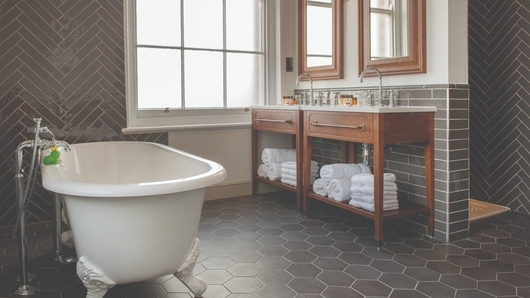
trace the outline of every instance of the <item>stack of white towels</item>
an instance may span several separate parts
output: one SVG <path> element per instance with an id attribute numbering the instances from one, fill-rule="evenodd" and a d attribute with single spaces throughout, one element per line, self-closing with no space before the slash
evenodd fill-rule
<path id="1" fill-rule="evenodd" d="M 350 189 L 351 193 L 351 199 L 349 202 L 350 205 L 374 212 L 374 176 L 371 174 L 359 174 L 353 176 L 351 179 L 351 185 Z M 399 204 L 397 194 L 397 184 L 395 183 L 396 179 L 395 175 L 391 173 L 385 173 L 383 176 L 383 211 L 395 210 L 399 208 Z"/>
<path id="2" fill-rule="evenodd" d="M 283 162 L 281 165 L 281 177 L 280 181 L 283 183 L 293 186 L 297 185 L 296 181 L 297 177 L 296 166 L 296 162 Z M 318 163 L 314 161 L 311 161 L 310 178 L 310 183 L 313 184 L 314 182 L 318 177 Z"/>
<path id="3" fill-rule="evenodd" d="M 354 175 L 364 173 L 370 174 L 371 172 L 369 166 L 362 164 L 339 163 L 322 166 L 320 170 L 320 178 L 316 180 L 313 185 L 313 191 L 317 194 L 327 197 L 336 201 L 343 202 L 349 201 L 351 193 L 350 189 L 351 183 L 351 179 Z"/>
<path id="4" fill-rule="evenodd" d="M 258 176 L 270 179 L 271 180 L 279 180 L 284 183 L 294 186 L 296 186 L 296 149 L 291 149 L 265 148 L 262 152 L 262 156 L 261 156 L 263 164 L 258 167 Z M 318 176 L 318 164 L 312 160 L 311 165 L 311 184 Z"/>

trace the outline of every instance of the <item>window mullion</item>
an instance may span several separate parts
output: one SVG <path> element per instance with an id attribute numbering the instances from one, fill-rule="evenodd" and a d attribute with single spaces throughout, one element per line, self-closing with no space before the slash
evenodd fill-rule
<path id="1" fill-rule="evenodd" d="M 228 0 L 223 0 L 223 107 L 225 108 L 228 106 L 227 91 L 227 48 L 226 44 L 227 34 L 226 6 L 226 1 Z"/>
<path id="2" fill-rule="evenodd" d="M 185 9 L 184 4 L 184 0 L 180 0 L 180 9 L 181 17 L 180 15 L 181 29 L 181 49 L 180 53 L 181 63 L 181 83 L 180 81 L 181 87 L 181 108 L 184 109 L 186 108 L 186 102 L 185 93 L 186 89 L 185 82 L 185 56 L 184 51 L 185 53 L 184 47 L 185 49 L 184 38 L 185 33 L 184 26 L 184 19 L 185 15 L 184 10 Z"/>

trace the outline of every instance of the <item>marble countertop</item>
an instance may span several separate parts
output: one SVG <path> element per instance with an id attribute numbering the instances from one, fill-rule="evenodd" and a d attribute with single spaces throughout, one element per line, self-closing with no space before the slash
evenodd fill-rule
<path id="1" fill-rule="evenodd" d="M 297 110 L 318 111 L 341 112 L 347 112 L 370 113 L 402 113 L 425 112 L 436 112 L 436 106 L 407 106 L 391 108 L 387 107 L 377 107 L 355 106 L 322 106 L 300 105 L 266 105 L 264 106 L 251 106 L 251 109 L 259 109 L 282 110 Z"/>

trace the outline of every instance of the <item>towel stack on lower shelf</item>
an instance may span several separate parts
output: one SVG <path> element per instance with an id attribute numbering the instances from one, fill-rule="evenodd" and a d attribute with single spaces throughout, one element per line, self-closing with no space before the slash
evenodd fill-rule
<path id="1" fill-rule="evenodd" d="M 281 165 L 281 182 L 292 186 L 296 186 L 297 185 L 297 181 L 296 162 L 283 162 Z M 318 163 L 314 161 L 311 161 L 310 178 L 310 183 L 312 184 L 317 179 L 319 170 L 318 167 Z"/>
<path id="2" fill-rule="evenodd" d="M 351 177 L 357 174 L 364 173 L 371 173 L 369 166 L 362 164 L 339 163 L 322 166 L 320 170 L 320 178 L 315 181 L 313 185 L 313 190 L 317 195 L 326 196 L 334 200 L 343 202 L 350 200 L 350 195 Z"/>
<path id="3" fill-rule="evenodd" d="M 349 204 L 355 207 L 358 207 L 369 211 L 374 212 L 374 176 L 371 174 L 360 174 L 352 176 L 351 180 L 351 185 L 350 190 L 351 192 Z M 385 173 L 383 176 L 383 211 L 387 211 L 399 209 L 399 204 L 397 194 L 397 184 L 395 183 L 396 179 L 395 175 L 391 173 Z"/>
<path id="4" fill-rule="evenodd" d="M 281 180 L 281 170 L 283 162 L 294 162 L 296 159 L 296 149 L 285 149 L 269 148 L 265 148 L 262 152 L 261 158 L 263 163 L 258 168 L 257 172 L 258 176 L 271 179 L 269 180 Z"/>

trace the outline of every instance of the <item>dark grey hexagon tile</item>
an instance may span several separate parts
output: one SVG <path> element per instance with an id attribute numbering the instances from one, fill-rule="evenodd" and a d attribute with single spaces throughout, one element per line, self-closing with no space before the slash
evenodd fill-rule
<path id="1" fill-rule="evenodd" d="M 419 282 L 403 274 L 399 273 L 384 273 L 379 277 L 379 281 L 380 281 L 385 284 L 394 289 L 415 289 L 415 288 L 417 284 Z"/>
<path id="2" fill-rule="evenodd" d="M 400 235 L 394 234 L 384 233 L 383 238 L 383 240 L 387 243 L 403 243 L 406 238 Z"/>
<path id="3" fill-rule="evenodd" d="M 321 222 L 321 221 L 309 218 L 308 219 L 301 221 L 300 224 L 308 228 L 321 227 L 325 225 L 325 223 Z"/>
<path id="4" fill-rule="evenodd" d="M 324 224 L 323 228 L 333 232 L 347 232 L 350 228 L 342 224 L 333 223 L 329 223 L 325 225 Z"/>
<path id="5" fill-rule="evenodd" d="M 309 252 L 298 251 L 295 251 L 287 253 L 287 254 L 283 257 L 290 261 L 294 263 L 309 263 L 315 260 L 318 257 L 313 254 Z"/>
<path id="6" fill-rule="evenodd" d="M 213 256 L 229 256 L 236 252 L 236 250 L 232 247 L 232 243 L 227 243 L 229 244 L 222 244 L 216 245 L 207 249 L 205 251 L 208 255 Z"/>
<path id="7" fill-rule="evenodd" d="M 223 221 L 225 220 L 228 221 L 234 221 L 241 218 L 239 215 L 233 214 L 229 214 L 227 215 L 221 215 L 217 217 L 219 219 Z"/>
<path id="8" fill-rule="evenodd" d="M 430 249 L 419 249 L 415 251 L 414 254 L 415 255 L 422 258 L 426 260 L 445 260 L 447 256 L 446 254 Z"/>
<path id="9" fill-rule="evenodd" d="M 382 274 L 381 272 L 368 266 L 358 265 L 349 265 L 344 271 L 357 279 L 370 280 L 377 280 Z"/>
<path id="10" fill-rule="evenodd" d="M 468 239 L 468 240 L 482 244 L 489 243 L 495 243 L 496 241 L 497 240 L 493 237 L 482 234 L 474 234 L 476 235 L 472 235 L 466 239 Z"/>
<path id="11" fill-rule="evenodd" d="M 401 289 L 397 289 L 396 291 L 395 289 L 389 297 L 392 298 L 429 298 L 429 297 L 420 292 L 416 290 Z"/>
<path id="12" fill-rule="evenodd" d="M 233 244 L 232 245 L 233 248 L 237 251 L 248 251 L 246 250 L 252 251 L 256 251 L 260 248 L 264 246 L 263 245 L 257 242 L 253 241 L 240 241 Z"/>
<path id="13" fill-rule="evenodd" d="M 328 236 L 328 237 L 337 241 L 348 242 L 353 242 L 358 237 L 349 233 L 343 232 L 331 232 Z"/>
<path id="14" fill-rule="evenodd" d="M 412 247 L 416 249 L 432 249 L 434 246 L 434 244 L 430 242 L 426 241 L 422 239 L 405 239 L 405 241 L 403 243 Z"/>
<path id="15" fill-rule="evenodd" d="M 370 264 L 373 260 L 373 259 L 361 253 L 342 253 L 339 257 L 339 258 L 348 264 L 353 265 L 366 265 Z"/>
<path id="16" fill-rule="evenodd" d="M 498 276 L 498 281 L 500 281 L 513 286 L 518 287 L 530 286 L 530 277 L 528 276 L 517 273 L 499 273 Z"/>
<path id="17" fill-rule="evenodd" d="M 235 263 L 231 258 L 226 256 L 224 257 L 215 257 L 211 256 L 213 257 L 209 257 L 200 263 L 208 270 L 217 269 L 226 269 L 233 265 Z"/>
<path id="18" fill-rule="evenodd" d="M 457 255 L 458 254 L 462 254 L 464 253 L 464 249 L 448 243 L 443 243 L 445 244 L 435 244 L 433 248 L 434 250 L 447 254 Z"/>
<path id="19" fill-rule="evenodd" d="M 267 228 L 262 228 L 256 232 L 263 236 L 278 236 L 285 232 L 284 231 L 278 228 L 274 228 L 271 227 Z"/>
<path id="20" fill-rule="evenodd" d="M 141 283 L 130 289 L 126 291 L 125 292 L 125 296 L 128 298 L 137 298 L 152 297 L 156 297 L 160 296 L 166 292 L 160 284 L 155 284 Z"/>
<path id="21" fill-rule="evenodd" d="M 279 236 L 287 240 L 292 241 L 301 241 L 307 239 L 309 236 L 303 232 L 297 231 L 287 231 L 283 233 Z"/>
<path id="22" fill-rule="evenodd" d="M 221 222 L 222 221 L 215 217 L 206 217 L 202 216 L 200 220 L 199 225 L 214 225 Z"/>
<path id="23" fill-rule="evenodd" d="M 383 249 L 379 249 L 375 247 L 366 247 L 362 252 L 362 254 L 364 254 L 373 259 L 392 259 L 394 256 L 394 254 L 390 252 Z"/>
<path id="24" fill-rule="evenodd" d="M 285 224 L 300 224 L 303 220 L 302 218 L 296 217 L 282 217 L 277 220 L 277 221 L 282 223 Z"/>
<path id="25" fill-rule="evenodd" d="M 259 249 L 258 252 L 266 257 L 281 256 L 283 256 L 288 253 L 288 250 L 278 245 L 267 245 L 269 246 L 265 246 Z"/>
<path id="26" fill-rule="evenodd" d="M 261 213 L 255 210 L 244 210 L 246 211 L 241 211 L 236 214 L 243 218 L 256 218 L 261 215 Z"/>
<path id="27" fill-rule="evenodd" d="M 323 270 L 336 270 L 341 271 L 348 267 L 348 264 L 347 264 L 339 259 L 335 258 L 332 258 L 320 257 L 314 261 L 313 260 L 313 264 Z"/>
<path id="28" fill-rule="evenodd" d="M 511 225 L 498 225 L 497 228 L 498 230 L 505 231 L 511 233 L 520 233 L 524 232 L 524 228 L 516 226 L 509 224 Z"/>
<path id="29" fill-rule="evenodd" d="M 510 233 L 502 231 L 501 231 L 494 229 L 489 229 L 487 230 L 483 230 L 482 233 L 489 236 L 496 238 L 508 238 L 510 237 Z"/>
<path id="30" fill-rule="evenodd" d="M 296 293 L 291 289 L 285 285 L 281 285 L 270 284 L 266 285 L 265 285 L 259 289 L 256 293 L 257 296 L 261 298 L 291 298 L 295 297 Z"/>
<path id="31" fill-rule="evenodd" d="M 263 270 L 260 266 L 254 263 L 242 263 L 240 262 L 233 265 L 226 270 L 235 277 L 251 277 L 255 276 Z"/>
<path id="32" fill-rule="evenodd" d="M 496 281 L 479 281 L 478 285 L 478 289 L 482 290 L 495 296 L 501 296 L 516 295 L 516 291 L 515 287 Z"/>
<path id="33" fill-rule="evenodd" d="M 480 248 L 483 250 L 485 250 L 494 253 L 507 253 L 512 251 L 510 247 L 497 243 L 489 243 L 485 244 L 482 244 Z"/>
<path id="34" fill-rule="evenodd" d="M 263 255 L 255 251 L 236 251 L 236 252 L 230 255 L 230 256 L 235 262 L 240 263 L 255 263 L 263 258 Z"/>
<path id="35" fill-rule="evenodd" d="M 313 236 L 310 237 L 305 240 L 305 241 L 314 245 L 331 245 L 336 242 L 335 241 L 327 237 Z"/>
<path id="36" fill-rule="evenodd" d="M 258 221 L 257 225 L 262 227 L 263 228 L 277 228 L 284 224 L 276 220 L 263 220 L 259 222 Z"/>
<path id="37" fill-rule="evenodd" d="M 283 242 L 282 246 L 291 251 L 309 251 L 313 246 L 313 245 L 304 241 L 288 241 L 284 243 Z"/>
<path id="38" fill-rule="evenodd" d="M 211 285 L 209 286 L 208 286 L 204 294 L 203 295 L 204 298 L 225 298 L 229 296 L 231 294 L 224 285 Z"/>
<path id="39" fill-rule="evenodd" d="M 233 236 L 235 238 L 241 241 L 255 241 L 259 239 L 264 236 L 257 233 L 251 232 L 241 232 Z"/>
<path id="40" fill-rule="evenodd" d="M 365 238 L 372 237 L 372 241 L 374 235 L 373 231 L 365 229 L 365 228 L 353 228 L 349 230 L 349 233 L 357 237 Z"/>
<path id="41" fill-rule="evenodd" d="M 530 287 L 520 287 L 522 288 L 518 288 L 517 291 L 518 296 L 523 297 L 530 297 Z"/>
<path id="42" fill-rule="evenodd" d="M 476 289 L 464 289 L 460 290 L 459 288 L 456 293 L 455 298 L 495 298 L 497 297 L 488 294 L 480 290 Z"/>
<path id="43" fill-rule="evenodd" d="M 527 246 L 525 241 L 520 240 L 512 238 L 500 238 L 502 239 L 497 239 L 497 243 L 505 245 L 511 247 L 525 247 Z"/>
<path id="44" fill-rule="evenodd" d="M 525 275 L 530 276 L 530 265 L 515 265 L 514 268 L 515 272 L 520 273 Z"/>
<path id="45" fill-rule="evenodd" d="M 346 242 L 338 241 L 340 242 L 335 242 L 332 246 L 336 248 L 342 252 L 361 252 L 364 248 L 364 246 L 362 246 L 354 242 Z"/>
<path id="46" fill-rule="evenodd" d="M 443 274 L 453 274 L 460 273 L 461 267 L 455 265 L 444 261 L 428 261 L 426 268 L 428 268 L 436 272 Z"/>
<path id="47" fill-rule="evenodd" d="M 480 266 L 480 268 L 499 273 L 504 272 L 514 272 L 514 266 L 509 264 L 494 260 L 490 260 L 486 261 L 481 261 Z"/>
<path id="48" fill-rule="evenodd" d="M 219 210 L 219 213 L 224 214 L 237 214 L 241 212 L 240 209 L 236 208 L 223 208 Z"/>
<path id="49" fill-rule="evenodd" d="M 517 248 L 512 248 L 512 252 L 519 255 L 524 256 L 530 256 L 530 247 L 515 247 Z"/>
<path id="50" fill-rule="evenodd" d="M 498 254 L 497 255 L 497 260 L 508 264 L 515 265 L 529 264 L 530 262 L 529 256 L 522 256 L 517 254 L 509 253 L 500 253 Z"/>
<path id="51" fill-rule="evenodd" d="M 511 233 L 511 236 L 512 238 L 524 241 L 530 241 L 530 233 L 523 232 L 521 233 Z M 529 230 L 530 232 L 530 228 L 526 228 Z"/>
<path id="52" fill-rule="evenodd" d="M 322 292 L 326 289 L 326 285 L 316 278 L 308 277 L 296 277 L 288 283 L 287 286 L 297 293 L 318 294 Z"/>
<path id="53" fill-rule="evenodd" d="M 458 274 L 445 274 L 441 276 L 440 281 L 441 282 L 447 285 L 456 289 L 476 289 L 477 285 L 477 281 L 465 276 Z"/>
<path id="54" fill-rule="evenodd" d="M 446 260 L 449 262 L 461 267 L 478 267 L 480 263 L 480 261 L 476 259 L 463 255 L 448 255 Z"/>
<path id="55" fill-rule="evenodd" d="M 310 236 L 325 236 L 331 233 L 330 231 L 320 227 L 307 227 L 302 231 L 306 234 Z"/>
<path id="56" fill-rule="evenodd" d="M 260 218 L 256 217 L 244 217 L 246 218 L 241 218 L 236 221 L 244 225 L 250 224 L 248 225 L 256 224 L 262 221 Z"/>
<path id="57" fill-rule="evenodd" d="M 281 230 L 286 231 L 301 231 L 306 228 L 305 226 L 298 224 L 285 224 L 285 223 L 279 227 Z M 282 222 L 281 219 L 278 221 Z"/>
<path id="58" fill-rule="evenodd" d="M 269 245 L 275 246 L 282 245 L 287 242 L 287 240 L 278 236 L 264 236 L 257 240 L 257 242 L 265 246 L 271 246 Z"/>
<path id="59" fill-rule="evenodd" d="M 462 268 L 461 273 L 463 275 L 479 281 L 484 280 L 496 280 L 496 273 L 485 269 L 477 267 L 472 267 L 474 268 Z"/>
<path id="60" fill-rule="evenodd" d="M 394 261 L 390 260 L 375 260 L 370 263 L 370 266 L 384 273 L 402 273 L 405 269 L 406 267 Z"/>
<path id="61" fill-rule="evenodd" d="M 196 276 L 202 279 L 209 285 L 221 285 L 233 278 L 233 275 L 231 274 L 226 270 L 205 270 Z"/>
<path id="62" fill-rule="evenodd" d="M 354 290 L 349 287 L 329 287 L 320 295 L 316 297 L 335 298 L 341 297 L 356 298 L 363 298 L 364 296 L 358 292 Z"/>
<path id="63" fill-rule="evenodd" d="M 404 266 L 415 267 L 424 267 L 427 262 L 425 259 L 412 255 L 395 255 L 392 259 L 398 263 L 404 265 Z"/>
<path id="64" fill-rule="evenodd" d="M 265 269 L 284 269 L 291 265 L 291 262 L 287 260 L 282 257 L 277 257 L 274 256 L 270 257 L 264 258 L 257 262 L 258 265 Z"/>
<path id="65" fill-rule="evenodd" d="M 277 284 L 278 285 L 285 285 L 294 278 L 291 274 L 287 273 L 285 270 L 271 269 L 265 269 L 259 273 L 256 277 L 259 280 L 265 285 Z"/>
<path id="66" fill-rule="evenodd" d="M 319 257 L 336 257 L 342 253 L 342 252 L 333 247 L 327 246 L 313 246 L 309 251 Z"/>
<path id="67" fill-rule="evenodd" d="M 256 279 L 252 277 L 235 277 L 224 283 L 224 285 L 230 292 L 231 293 L 253 293 L 263 286 L 263 284 Z"/>
<path id="68" fill-rule="evenodd" d="M 328 286 L 347 287 L 351 286 L 352 284 L 356 279 L 350 275 L 346 274 L 347 273 L 340 271 L 326 270 L 322 272 L 317 276 L 317 279 L 321 280 L 324 284 Z"/>
<path id="69" fill-rule="evenodd" d="M 391 294 L 392 289 L 387 286 L 379 281 L 375 280 L 357 280 L 353 283 L 352 288 L 364 295 L 369 296 L 376 296 L 387 297 Z"/>
<path id="70" fill-rule="evenodd" d="M 480 243 L 466 239 L 462 239 L 464 240 L 461 240 L 453 242 L 453 245 L 465 249 L 480 248 Z"/>
<path id="71" fill-rule="evenodd" d="M 413 254 L 415 250 L 415 249 L 407 245 L 400 243 L 386 243 L 383 245 L 383 249 L 384 249 L 395 254 Z"/>
<path id="72" fill-rule="evenodd" d="M 405 269 L 404 274 L 418 281 L 438 281 L 440 277 L 440 274 L 427 268 L 415 267 L 409 267 Z"/>
<path id="73" fill-rule="evenodd" d="M 255 232 L 263 228 L 255 224 L 243 224 L 235 228 L 237 230 L 241 232 Z"/>
<path id="74" fill-rule="evenodd" d="M 296 264 L 292 264 L 286 268 L 287 273 L 288 272 L 292 275 L 298 277 L 315 277 L 322 272 L 322 270 L 314 265 L 313 264 L 303 263 L 294 263 Z"/>
<path id="75" fill-rule="evenodd" d="M 493 253 L 479 249 L 466 249 L 465 253 L 464 254 L 470 257 L 474 258 L 478 260 L 494 260 L 496 259 L 496 255 Z"/>
<path id="76" fill-rule="evenodd" d="M 419 282 L 416 289 L 430 297 L 434 297 L 432 298 L 438 297 L 442 298 L 443 297 L 454 297 L 456 290 L 453 288 L 441 283 L 435 282 Z"/>

